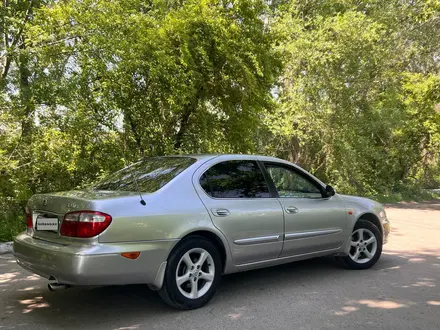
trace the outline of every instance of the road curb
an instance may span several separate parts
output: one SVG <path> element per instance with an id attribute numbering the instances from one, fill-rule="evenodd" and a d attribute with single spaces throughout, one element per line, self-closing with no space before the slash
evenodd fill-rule
<path id="1" fill-rule="evenodd" d="M 3 242 L 5 243 L 0 243 L 0 255 L 10 253 L 12 253 L 12 242 Z"/>

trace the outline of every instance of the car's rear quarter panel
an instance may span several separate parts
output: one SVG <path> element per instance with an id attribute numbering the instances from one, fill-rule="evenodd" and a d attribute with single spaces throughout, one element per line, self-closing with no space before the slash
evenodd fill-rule
<path id="1" fill-rule="evenodd" d="M 190 177 L 192 172 L 186 172 L 156 192 L 152 194 L 144 196 L 146 202 L 145 206 L 141 204 L 139 196 L 133 196 L 128 200 L 104 200 L 96 203 L 98 210 L 112 215 L 113 220 L 109 228 L 99 236 L 99 243 L 116 242 L 130 242 L 156 240 L 178 239 L 183 237 L 185 234 L 199 229 L 213 226 L 209 216 L 204 206 L 201 202 L 192 185 Z"/>
<path id="2" fill-rule="evenodd" d="M 165 241 L 174 242 L 166 252 L 164 260 L 166 260 L 172 249 L 182 238 L 193 233 L 208 232 L 217 236 L 224 246 L 226 261 L 225 269 L 227 269 L 231 259 L 229 245 L 225 237 L 214 225 L 205 207 L 201 201 L 192 183 L 192 177 L 195 170 L 206 161 L 202 161 L 194 164 L 165 186 L 154 193 L 142 196 L 146 202 L 145 206 L 141 204 L 139 196 L 131 196 L 126 199 L 106 200 L 98 201 L 96 205 L 98 210 L 113 215 L 112 223 L 99 237 L 99 242 L 104 244 L 113 243 L 121 245 L 136 242 Z"/>

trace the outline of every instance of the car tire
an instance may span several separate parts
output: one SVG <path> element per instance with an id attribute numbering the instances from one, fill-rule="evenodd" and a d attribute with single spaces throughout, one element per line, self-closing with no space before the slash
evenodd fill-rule
<path id="1" fill-rule="evenodd" d="M 220 282 L 222 270 L 222 264 L 220 255 L 216 247 L 210 241 L 203 237 L 199 236 L 193 236 L 184 239 L 176 246 L 169 256 L 162 288 L 158 291 L 159 295 L 165 303 L 174 308 L 186 310 L 200 308 L 209 302 L 213 297 Z"/>
<path id="2" fill-rule="evenodd" d="M 360 219 L 357 222 L 350 237 L 350 244 L 349 255 L 337 258 L 345 268 L 357 270 L 369 269 L 377 262 L 381 255 L 383 242 L 380 230 L 372 223 L 366 220 Z"/>

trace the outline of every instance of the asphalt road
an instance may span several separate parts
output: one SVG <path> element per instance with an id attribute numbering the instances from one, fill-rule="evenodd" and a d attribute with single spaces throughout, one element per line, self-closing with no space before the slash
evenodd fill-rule
<path id="1" fill-rule="evenodd" d="M 0 329 L 205 329 L 429 329 L 440 329 L 440 202 L 431 204 L 405 204 L 386 209 L 393 227 L 390 239 L 379 262 L 372 269 L 365 271 L 349 271 L 337 267 L 331 258 L 322 258 L 254 271 L 224 276 L 219 292 L 211 303 L 202 309 L 184 312 L 171 309 L 164 305 L 155 293 L 140 285 L 123 287 L 73 288 L 66 291 L 50 292 L 46 288 L 47 281 L 20 269 L 10 255 L 0 256 Z"/>

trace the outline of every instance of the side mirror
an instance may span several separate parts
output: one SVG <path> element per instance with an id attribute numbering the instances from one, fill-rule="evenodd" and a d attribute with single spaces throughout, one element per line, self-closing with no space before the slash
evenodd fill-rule
<path id="1" fill-rule="evenodd" d="M 328 184 L 325 188 L 325 197 L 330 197 L 335 195 L 335 193 L 336 193 L 334 188 L 329 185 Z"/>

